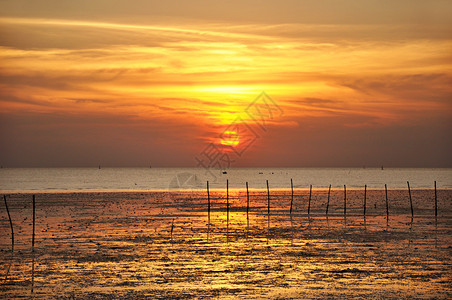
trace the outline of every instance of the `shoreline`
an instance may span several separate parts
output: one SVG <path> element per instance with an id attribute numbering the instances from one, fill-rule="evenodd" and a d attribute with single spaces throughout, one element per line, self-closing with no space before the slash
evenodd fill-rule
<path id="1" fill-rule="evenodd" d="M 121 189 L 115 190 L 105 190 L 101 189 L 85 190 L 23 190 L 19 191 L 15 190 L 0 190 L 0 195 L 27 194 L 105 194 L 110 194 L 112 193 L 119 194 L 161 193 L 207 193 L 206 188 L 186 189 L 177 189 L 154 189 L 132 190 Z M 270 191 L 280 192 L 291 192 L 291 188 L 270 188 Z M 312 191 L 322 191 L 320 192 L 328 191 L 328 187 L 316 187 L 312 186 Z M 411 188 L 411 191 L 434 191 L 434 188 Z M 256 192 L 267 192 L 267 188 L 249 188 L 249 191 Z M 224 188 L 210 188 L 209 192 L 226 192 L 226 187 Z M 306 187 L 307 188 L 294 188 L 293 192 L 309 192 L 310 188 Z M 246 188 L 229 188 L 229 192 L 237 192 L 246 191 Z M 388 187 L 388 191 L 408 191 L 408 188 L 392 188 Z M 364 191 L 364 187 L 360 188 L 351 188 L 347 187 L 346 191 Z M 385 188 L 371 188 L 367 187 L 367 191 L 385 191 Z M 452 191 L 452 188 L 437 188 L 436 191 Z M 343 191 L 343 188 L 333 188 L 332 186 L 331 191 Z"/>

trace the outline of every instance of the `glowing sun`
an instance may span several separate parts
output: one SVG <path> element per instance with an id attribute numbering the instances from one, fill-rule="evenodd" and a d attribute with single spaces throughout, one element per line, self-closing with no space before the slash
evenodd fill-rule
<path id="1" fill-rule="evenodd" d="M 226 131 L 221 135 L 221 139 L 220 142 L 222 145 L 229 146 L 235 146 L 239 144 L 239 137 L 236 131 Z"/>

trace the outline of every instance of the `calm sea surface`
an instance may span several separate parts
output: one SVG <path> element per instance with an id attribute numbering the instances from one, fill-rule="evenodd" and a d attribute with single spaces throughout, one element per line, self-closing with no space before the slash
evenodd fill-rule
<path id="1" fill-rule="evenodd" d="M 0 172 L 0 191 L 4 193 L 19 192 L 86 191 L 128 191 L 194 189 L 204 189 L 208 179 L 212 189 L 224 188 L 228 178 L 230 189 L 243 188 L 248 180 L 250 189 L 265 189 L 267 179 L 271 189 L 290 188 L 290 180 L 292 179 L 295 188 L 308 188 L 311 183 L 314 188 L 328 188 L 329 184 L 334 188 L 341 188 L 344 184 L 349 188 L 362 188 L 366 183 L 369 188 L 383 189 L 386 183 L 390 189 L 399 188 L 406 188 L 409 180 L 412 188 L 433 188 L 436 180 L 438 188 L 452 188 L 452 169 L 406 169 L 390 168 L 386 169 L 340 168 L 237 168 L 224 171 L 213 169 L 207 170 L 199 168 L 59 168 L 2 168 Z"/>

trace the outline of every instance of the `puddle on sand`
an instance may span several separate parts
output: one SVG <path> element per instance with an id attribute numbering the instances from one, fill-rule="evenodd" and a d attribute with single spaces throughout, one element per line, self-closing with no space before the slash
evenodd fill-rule
<path id="1" fill-rule="evenodd" d="M 15 230 L 15 252 L 11 259 L 9 225 L 6 212 L 0 215 L 0 229 L 9 235 L 0 236 L 1 273 L 1 295 L 7 298 L 35 297 L 40 298 L 113 298 L 188 299 L 192 298 L 301 299 L 345 298 L 451 298 L 452 276 L 451 191 L 439 191 L 440 216 L 434 220 L 430 191 L 415 191 L 415 218 L 411 220 L 409 205 L 403 191 L 391 191 L 390 218 L 386 220 L 384 191 L 368 191 L 368 217 L 362 218 L 362 191 L 347 191 L 347 218 L 342 217 L 343 200 L 341 192 L 332 193 L 329 216 L 325 217 L 326 196 L 323 190 L 312 197 L 310 217 L 306 215 L 308 194 L 304 191 L 298 193 L 294 201 L 294 215 L 289 217 L 290 194 L 283 192 L 272 193 L 270 227 L 268 222 L 266 192 L 251 192 L 250 199 L 249 228 L 247 228 L 246 194 L 239 192 L 230 197 L 229 224 L 226 217 L 225 195 L 219 192 L 212 192 L 211 225 L 207 224 L 206 194 L 180 193 L 170 195 L 164 192 L 148 193 L 124 193 L 42 194 L 37 196 L 36 252 L 31 254 L 31 195 L 21 194 L 11 195 L 8 199 Z"/>

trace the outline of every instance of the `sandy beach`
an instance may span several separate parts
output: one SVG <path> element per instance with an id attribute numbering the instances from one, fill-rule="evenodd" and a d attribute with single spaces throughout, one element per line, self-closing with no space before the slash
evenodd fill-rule
<path id="1" fill-rule="evenodd" d="M 32 194 L 15 194 L 7 195 L 15 236 L 14 254 L 11 253 L 11 230 L 3 199 L 0 205 L 0 224 L 1 298 L 118 299 L 130 298 L 137 299 L 337 299 L 450 299 L 452 292 L 452 190 L 438 190 L 438 218 L 434 213 L 434 190 L 412 190 L 414 219 L 411 219 L 410 204 L 407 190 L 388 190 L 389 220 L 386 219 L 385 190 L 367 190 L 366 218 L 363 217 L 363 190 L 347 190 L 346 206 L 347 214 L 343 216 L 344 194 L 343 190 L 332 190 L 328 214 L 326 218 L 327 190 L 312 190 L 310 215 L 307 214 L 310 190 L 295 190 L 293 214 L 289 214 L 291 191 L 270 191 L 270 216 L 268 216 L 267 191 L 251 191 L 249 217 L 246 212 L 247 201 L 245 190 L 233 190 L 229 192 L 230 210 L 228 223 L 225 191 L 211 191 L 211 224 L 208 224 L 206 192 L 60 193 L 36 193 L 36 230 L 35 253 L 31 251 L 32 229 Z"/>

